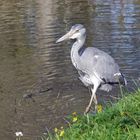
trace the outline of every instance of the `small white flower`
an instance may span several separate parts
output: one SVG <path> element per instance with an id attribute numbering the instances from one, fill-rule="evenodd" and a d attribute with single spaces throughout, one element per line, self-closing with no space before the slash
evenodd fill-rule
<path id="1" fill-rule="evenodd" d="M 23 133 L 21 132 L 15 132 L 15 134 L 17 137 L 22 136 L 23 136 Z"/>

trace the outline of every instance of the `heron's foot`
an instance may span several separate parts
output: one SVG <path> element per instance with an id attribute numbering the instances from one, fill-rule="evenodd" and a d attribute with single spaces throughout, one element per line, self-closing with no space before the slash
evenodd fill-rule
<path id="1" fill-rule="evenodd" d="M 84 114 L 87 114 L 90 110 L 91 106 L 87 106 L 85 111 Z"/>

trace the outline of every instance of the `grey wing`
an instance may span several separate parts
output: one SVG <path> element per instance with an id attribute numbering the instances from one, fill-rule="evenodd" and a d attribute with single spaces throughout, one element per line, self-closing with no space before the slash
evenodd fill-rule
<path id="1" fill-rule="evenodd" d="M 82 60 L 85 65 L 86 69 L 87 68 L 89 75 L 94 74 L 102 80 L 105 80 L 107 82 L 116 82 L 116 78 L 115 78 L 114 74 L 119 73 L 120 73 L 118 64 L 117 63 L 116 64 L 114 60 L 111 56 L 104 52 L 96 48 L 90 47 L 89 48 L 88 47 L 82 57 Z M 89 60 L 85 62 L 87 63 L 84 63 L 84 60 L 87 60 L 87 59 Z"/>
<path id="2" fill-rule="evenodd" d="M 113 58 L 107 54 L 106 53 L 102 53 L 96 56 L 98 56 L 99 57 L 93 59 L 97 59 L 92 62 L 94 63 L 95 61 L 94 67 L 95 68 L 93 68 L 96 74 L 103 80 L 105 80 L 105 82 L 118 82 L 116 81 L 117 79 L 115 78 L 115 74 L 120 73 L 118 64 L 116 64 Z"/>

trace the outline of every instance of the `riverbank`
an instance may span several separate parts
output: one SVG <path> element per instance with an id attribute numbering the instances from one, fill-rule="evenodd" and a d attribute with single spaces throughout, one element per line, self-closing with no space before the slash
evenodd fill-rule
<path id="1" fill-rule="evenodd" d="M 50 136 L 46 138 L 41 138 L 44 140 L 103 140 L 140 140 L 140 89 L 139 89 L 134 92 L 136 93 L 132 93 L 122 98 L 119 102 L 115 104 L 111 107 L 106 108 L 103 112 L 101 112 L 94 116 L 92 115 L 80 116 L 75 113 L 69 118 L 69 127 L 65 129 L 62 128 L 58 129 L 56 127 L 54 136 Z"/>

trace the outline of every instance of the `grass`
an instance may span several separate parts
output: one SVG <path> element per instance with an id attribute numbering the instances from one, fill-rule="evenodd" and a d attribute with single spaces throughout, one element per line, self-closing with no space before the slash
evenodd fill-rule
<path id="1" fill-rule="evenodd" d="M 104 111 L 95 115 L 90 115 L 90 114 L 83 116 L 75 114 L 69 117 L 69 127 L 64 129 L 63 128 L 57 129 L 56 130 L 54 135 L 50 134 L 47 135 L 49 136 L 42 137 L 42 140 L 140 140 L 140 89 L 134 92 L 136 93 L 129 94 L 129 95 L 122 98 L 119 102 L 115 104 L 111 107 L 107 107 Z M 74 122 L 72 121 L 75 120 Z"/>

